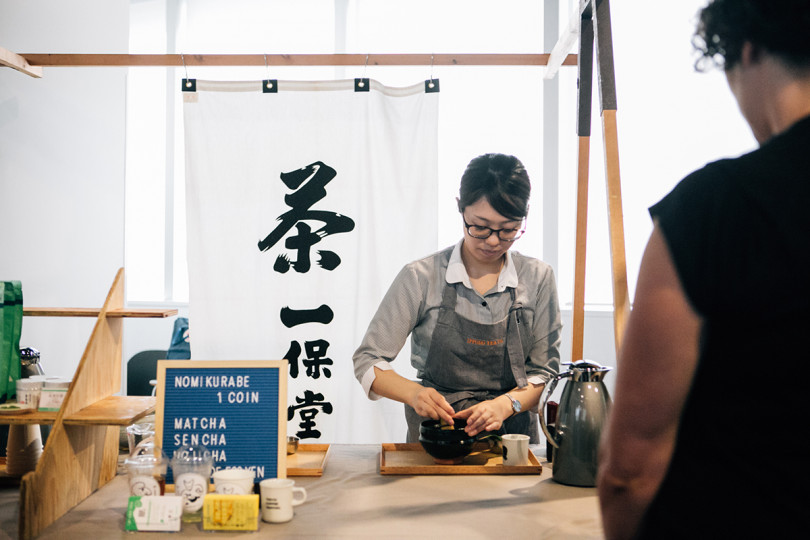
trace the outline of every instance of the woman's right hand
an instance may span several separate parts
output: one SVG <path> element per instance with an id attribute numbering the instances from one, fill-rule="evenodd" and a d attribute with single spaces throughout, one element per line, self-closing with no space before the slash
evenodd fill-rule
<path id="1" fill-rule="evenodd" d="M 421 417 L 428 417 L 437 420 L 441 419 L 450 425 L 454 424 L 452 415 L 456 413 L 447 401 L 435 388 L 426 387 L 420 386 L 414 393 L 410 401 L 411 406 Z"/>

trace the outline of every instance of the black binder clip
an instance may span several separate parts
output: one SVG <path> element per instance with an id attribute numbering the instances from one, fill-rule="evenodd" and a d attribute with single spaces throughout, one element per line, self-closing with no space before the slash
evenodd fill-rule
<path id="1" fill-rule="evenodd" d="M 368 92 L 370 88 L 369 79 L 367 78 L 354 78 L 354 92 Z"/>
<path id="2" fill-rule="evenodd" d="M 181 90 L 184 92 L 196 92 L 196 79 L 188 79 L 184 78 L 182 81 Z"/>
<path id="3" fill-rule="evenodd" d="M 262 81 L 262 89 L 263 93 L 278 93 L 278 79 L 267 79 Z"/>
<path id="4" fill-rule="evenodd" d="M 425 93 L 436 93 L 440 92 L 440 88 L 439 79 L 430 79 L 425 81 Z"/>

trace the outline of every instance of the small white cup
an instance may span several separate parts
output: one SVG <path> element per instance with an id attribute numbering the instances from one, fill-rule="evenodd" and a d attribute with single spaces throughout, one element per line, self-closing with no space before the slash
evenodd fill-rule
<path id="1" fill-rule="evenodd" d="M 289 479 L 281 478 L 277 479 L 266 479 L 260 482 L 262 520 L 271 523 L 282 523 L 290 521 L 294 515 L 293 507 L 301 504 L 306 501 L 307 493 L 305 489 L 301 487 L 294 487 L 294 481 Z M 296 498 L 296 494 L 300 496 Z"/>
<path id="2" fill-rule="evenodd" d="M 247 469 L 237 468 L 231 468 L 227 469 L 221 469 L 214 472 L 213 476 L 216 494 L 230 494 L 239 495 L 252 494 L 254 489 L 254 483 L 255 475 L 253 471 Z"/>
<path id="3" fill-rule="evenodd" d="M 503 459 L 503 465 L 508 466 L 525 466 L 529 464 L 528 452 L 529 450 L 529 436 L 522 434 L 504 434 L 502 437 Z"/>

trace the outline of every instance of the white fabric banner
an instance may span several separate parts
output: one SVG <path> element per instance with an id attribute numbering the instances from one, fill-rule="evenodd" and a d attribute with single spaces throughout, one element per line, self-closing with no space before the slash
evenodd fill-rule
<path id="1" fill-rule="evenodd" d="M 261 82 L 214 82 L 197 80 L 196 92 L 184 92 L 190 341 L 194 360 L 290 360 L 287 434 L 300 436 L 304 442 L 371 443 L 404 441 L 405 427 L 402 405 L 385 400 L 370 402 L 354 377 L 351 358 L 392 279 L 405 263 L 433 252 L 437 246 L 437 153 L 438 93 L 425 93 L 423 84 L 394 89 L 370 80 L 369 91 L 356 92 L 354 80 L 319 82 L 278 82 L 278 93 L 263 93 Z M 394 368 L 411 377 L 407 343 Z"/>

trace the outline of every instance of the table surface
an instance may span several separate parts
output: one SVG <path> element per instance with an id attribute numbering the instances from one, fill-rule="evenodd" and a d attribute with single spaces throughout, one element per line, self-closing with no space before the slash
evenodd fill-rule
<path id="1" fill-rule="evenodd" d="M 596 489 L 561 485 L 551 479 L 551 465 L 544 460 L 542 475 L 429 475 L 400 476 L 380 475 L 379 468 L 381 445 L 332 445 L 322 477 L 296 477 L 296 485 L 306 488 L 308 497 L 305 503 L 295 508 L 295 517 L 289 523 L 275 524 L 261 522 L 257 532 L 215 532 L 215 538 L 266 536 L 285 538 L 453 538 L 476 539 L 508 538 L 603 539 Z M 43 531 L 38 539 L 95 538 L 135 538 L 124 530 L 124 515 L 128 497 L 127 477 L 119 475 Z M 212 533 L 201 529 L 201 524 L 185 523 L 181 532 L 173 536 L 212 539 Z M 137 539 L 166 538 L 166 533 L 139 532 Z"/>

